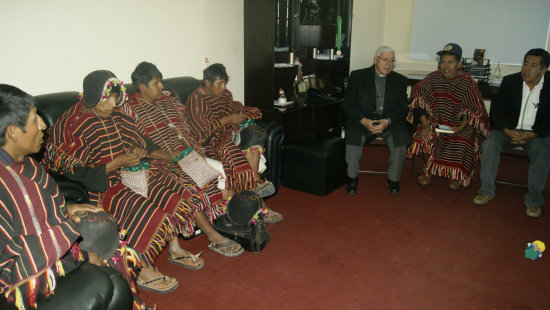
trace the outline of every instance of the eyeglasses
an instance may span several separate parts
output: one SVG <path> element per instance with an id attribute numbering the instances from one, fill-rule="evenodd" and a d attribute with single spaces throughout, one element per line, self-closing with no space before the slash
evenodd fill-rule
<path id="1" fill-rule="evenodd" d="M 395 64 L 396 60 L 394 59 L 382 58 L 378 56 L 375 56 L 379 59 L 384 63 L 390 63 Z"/>

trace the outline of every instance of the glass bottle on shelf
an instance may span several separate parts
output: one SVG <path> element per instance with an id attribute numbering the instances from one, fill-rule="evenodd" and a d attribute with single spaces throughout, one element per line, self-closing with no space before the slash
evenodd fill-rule
<path id="1" fill-rule="evenodd" d="M 281 87 L 279 90 L 279 94 L 278 103 L 281 104 L 285 104 L 287 101 L 286 96 L 283 89 Z"/>

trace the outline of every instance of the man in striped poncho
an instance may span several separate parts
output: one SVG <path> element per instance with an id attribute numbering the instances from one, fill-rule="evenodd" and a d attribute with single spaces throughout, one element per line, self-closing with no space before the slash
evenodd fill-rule
<path id="1" fill-rule="evenodd" d="M 443 177 L 449 179 L 449 187 L 454 190 L 461 186 L 465 187 L 469 186 L 476 163 L 480 159 L 481 144 L 486 137 L 488 128 L 487 115 L 480 92 L 473 78 L 461 69 L 462 48 L 454 43 L 450 43 L 436 54 L 440 56 L 439 65 L 440 69 L 431 73 L 414 87 L 412 94 L 413 99 L 407 119 L 412 123 L 419 124 L 413 136 L 413 143 L 408 151 L 408 156 L 424 154 L 425 164 L 422 174 L 418 178 L 419 184 L 426 185 L 430 182 L 431 175 Z M 436 129 L 443 125 L 450 127 L 453 133 L 439 133 Z"/>
<path id="2" fill-rule="evenodd" d="M 100 206 L 116 218 L 121 229 L 126 230 L 128 243 L 140 253 L 144 261 L 144 265 L 137 279 L 137 284 L 140 288 L 159 293 L 167 293 L 176 289 L 180 283 L 174 278 L 168 277 L 157 271 L 152 265 L 164 247 L 168 245 L 170 254 L 169 262 L 191 269 L 200 270 L 204 264 L 203 259 L 183 249 L 179 244 L 178 235 L 190 236 L 194 233 L 195 225 L 199 226 L 209 238 L 222 237 L 213 228 L 205 214 L 210 214 L 214 218 L 222 214 L 223 204 L 212 205 L 208 198 L 192 184 L 186 183 L 169 171 L 174 164 L 166 160 L 170 155 L 157 146 L 138 129 L 131 118 L 117 108 L 125 101 L 125 87 L 112 72 L 105 70 L 97 70 L 87 75 L 83 83 L 83 99 L 60 116 L 50 131 L 50 139 L 47 144 L 45 161 L 51 169 L 61 172 L 69 178 L 83 183 L 88 190 L 91 202 Z M 136 191 L 135 183 L 123 181 L 122 176 L 129 169 L 142 168 L 148 165 L 147 174 L 137 179 L 141 185 L 147 184 L 145 192 Z M 244 251 L 236 242 L 226 245 L 225 256 L 238 256 Z"/>
<path id="3" fill-rule="evenodd" d="M 43 309 L 129 309 L 133 305 L 129 286 L 119 273 L 110 268 L 95 266 L 104 264 L 97 254 L 80 250 L 76 242 L 80 235 L 74 223 L 78 211 L 99 212 L 100 208 L 86 204 L 67 205 L 56 184 L 41 166 L 26 155 L 40 151 L 45 124 L 36 111 L 33 98 L 16 87 L 4 84 L 0 86 L 0 294 L 0 309 L 24 309 L 28 306 Z"/>
<path id="4" fill-rule="evenodd" d="M 204 70 L 211 81 L 206 80 L 189 97 L 187 103 L 183 104 L 174 96 L 163 91 L 162 75 L 155 65 L 143 61 L 136 68 L 132 74 L 132 79 L 134 86 L 138 92 L 128 100 L 127 109 L 122 108 L 134 118 L 137 124 L 142 128 L 146 135 L 166 151 L 179 153 L 190 145 L 202 156 L 214 159 L 222 163 L 226 180 L 223 186 L 226 195 L 243 190 L 253 190 L 261 196 L 272 195 L 274 191 L 273 185 L 269 181 L 262 182 L 259 175 L 260 153 L 263 149 L 255 145 L 242 151 L 232 140 L 233 133 L 239 123 L 248 118 L 257 119 L 261 118 L 261 112 L 257 108 L 247 107 L 238 102 L 233 101 L 231 93 L 224 88 L 228 80 L 224 65 L 214 64 Z M 270 209 L 264 222 L 271 223 L 280 222 L 284 216 Z M 221 93 L 215 95 L 207 90 L 215 89 Z M 220 88 L 214 88 L 214 80 Z"/>

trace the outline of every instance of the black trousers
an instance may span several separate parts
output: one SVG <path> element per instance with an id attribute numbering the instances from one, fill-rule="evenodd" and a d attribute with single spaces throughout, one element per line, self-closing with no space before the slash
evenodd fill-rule
<path id="1" fill-rule="evenodd" d="M 86 310 L 123 310 L 132 308 L 133 298 L 128 284 L 120 273 L 112 268 L 102 267 L 87 263 L 83 263 L 80 267 L 72 271 L 64 277 L 58 277 L 55 293 L 48 298 L 41 296 L 38 300 L 38 309 L 43 310 L 53 310 L 68 309 L 75 310 L 79 309 Z M 0 309 L 13 310 L 18 310 L 13 303 L 8 303 L 4 296 L 0 296 Z"/>

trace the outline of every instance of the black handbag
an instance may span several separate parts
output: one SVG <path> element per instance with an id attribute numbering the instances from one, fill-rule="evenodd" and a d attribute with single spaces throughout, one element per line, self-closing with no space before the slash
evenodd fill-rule
<path id="1" fill-rule="evenodd" d="M 259 253 L 263 249 L 270 239 L 270 235 L 265 229 L 263 218 L 257 221 L 256 224 L 251 223 L 247 225 L 237 225 L 232 223 L 226 215 L 224 215 L 214 221 L 213 226 L 221 235 L 228 237 L 228 238 L 237 242 L 247 251 L 255 253 Z"/>
<path id="2" fill-rule="evenodd" d="M 228 205 L 226 214 L 220 217 L 213 222 L 213 227 L 221 234 L 237 242 L 247 251 L 255 253 L 259 253 L 263 249 L 270 239 L 270 235 L 265 229 L 263 218 L 265 210 L 261 206 L 261 199 L 256 193 L 249 191 L 241 191 L 233 196 Z"/>

